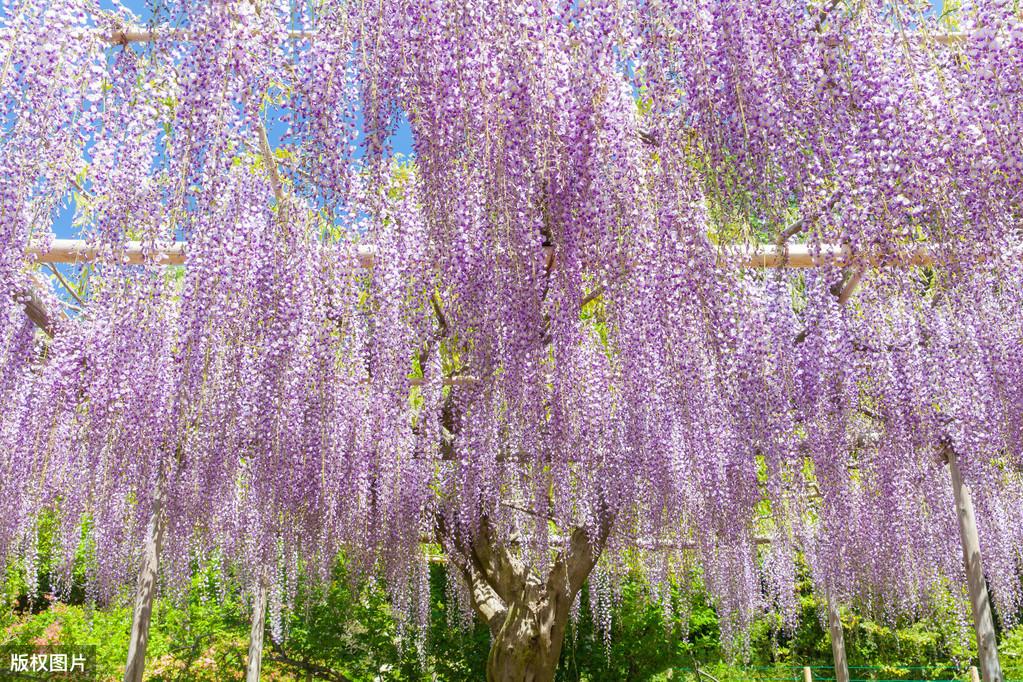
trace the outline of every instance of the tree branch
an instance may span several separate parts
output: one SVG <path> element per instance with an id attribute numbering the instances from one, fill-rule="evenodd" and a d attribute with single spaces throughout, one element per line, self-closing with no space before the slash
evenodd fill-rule
<path id="1" fill-rule="evenodd" d="M 262 120 L 258 120 L 258 128 L 259 144 L 263 158 L 268 170 L 269 178 L 272 190 L 279 205 L 283 208 L 284 196 L 283 185 L 272 150 L 269 143 L 267 130 Z"/>
<path id="2" fill-rule="evenodd" d="M 818 16 L 812 31 L 819 33 L 823 27 L 824 22 L 828 19 L 830 14 L 840 2 L 842 0 L 830 0 L 830 2 L 825 6 L 818 10 Z"/>
<path id="3" fill-rule="evenodd" d="M 567 596 L 573 597 L 583 585 L 598 560 L 613 525 L 613 515 L 603 509 L 595 537 L 591 537 L 585 527 L 577 527 L 571 534 L 568 547 L 564 550 L 556 561 L 548 582 L 549 589 L 558 589 L 557 580 L 563 576 L 567 583 L 561 587 L 567 588 Z"/>
<path id="4" fill-rule="evenodd" d="M 27 317 L 41 330 L 49 336 L 54 336 L 56 323 L 43 301 L 35 289 L 29 288 L 16 295 L 15 299 L 22 304 L 25 310 Z"/>
<path id="5" fill-rule="evenodd" d="M 812 213 L 808 216 L 801 217 L 792 223 L 781 232 L 776 240 L 776 244 L 779 249 L 787 249 L 787 243 L 789 239 L 799 233 L 806 227 L 808 222 L 813 223 L 817 221 L 824 212 L 830 211 L 839 200 L 841 193 L 836 191 L 832 195 L 822 208 Z M 782 257 L 787 259 L 787 250 Z"/>
<path id="6" fill-rule="evenodd" d="M 485 575 L 481 562 L 475 557 L 471 548 L 466 547 L 462 541 L 449 532 L 442 514 L 437 514 L 437 528 L 438 538 L 449 560 L 460 572 L 468 587 L 473 608 L 488 626 L 493 634 L 499 632 L 507 614 L 507 604 Z"/>
<path id="7" fill-rule="evenodd" d="M 499 504 L 509 509 L 550 521 L 555 521 L 554 517 L 550 515 L 544 515 L 534 510 L 528 508 L 521 505 L 517 505 L 511 502 L 504 501 L 500 501 Z"/>
<path id="8" fill-rule="evenodd" d="M 844 283 L 838 295 L 838 302 L 840 306 L 844 306 L 855 291 L 859 284 L 864 271 L 862 266 L 852 272 L 844 281 Z"/>
<path id="9" fill-rule="evenodd" d="M 65 290 L 81 305 L 83 306 L 86 304 L 78 294 L 70 285 L 54 265 L 47 263 L 47 267 L 56 277 Z"/>
<path id="10" fill-rule="evenodd" d="M 278 644 L 271 640 L 272 653 L 267 658 L 270 660 L 284 664 L 325 678 L 335 682 L 353 682 L 353 680 L 342 673 L 329 668 L 312 663 L 292 658 L 286 655 Z"/>

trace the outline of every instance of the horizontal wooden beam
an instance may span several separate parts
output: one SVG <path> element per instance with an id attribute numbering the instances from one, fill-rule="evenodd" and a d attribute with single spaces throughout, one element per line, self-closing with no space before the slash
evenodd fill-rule
<path id="1" fill-rule="evenodd" d="M 73 239 L 52 239 L 47 245 L 33 246 L 28 249 L 29 255 L 34 257 L 37 263 L 64 264 L 77 264 L 90 262 L 97 259 L 99 250 L 95 245 L 88 244 L 85 240 Z M 147 262 L 147 255 L 161 265 L 183 265 L 185 261 L 185 242 L 179 242 L 161 246 L 145 245 L 138 241 L 131 241 L 126 243 L 122 252 L 122 263 L 135 265 Z"/>
<path id="2" fill-rule="evenodd" d="M 85 240 L 73 239 L 52 239 L 47 245 L 33 246 L 27 250 L 37 263 L 65 264 L 79 264 L 96 260 L 99 251 L 95 245 L 88 244 Z M 160 265 L 184 265 L 186 261 L 186 242 L 176 242 L 172 244 L 160 246 L 146 245 L 138 241 L 130 241 L 125 244 L 121 254 L 124 264 L 138 265 L 146 263 L 147 259 Z M 357 255 L 361 265 L 367 268 L 372 267 L 375 251 L 372 246 L 360 245 L 357 249 Z"/>
<path id="3" fill-rule="evenodd" d="M 913 33 L 913 38 L 925 41 L 929 40 L 939 44 L 949 46 L 962 44 L 966 42 L 969 37 L 969 32 L 952 32 L 950 33 Z"/>
<path id="4" fill-rule="evenodd" d="M 169 40 L 179 42 L 191 42 L 199 35 L 195 31 L 168 26 L 152 27 L 133 26 L 114 30 L 99 28 L 86 28 L 74 29 L 68 32 L 71 37 L 78 39 L 90 36 L 98 36 L 101 41 L 110 45 L 122 45 L 154 42 L 160 40 Z M 317 34 L 317 30 L 289 30 L 286 37 L 290 40 L 300 40 L 313 39 Z M 0 30 L 0 39 L 6 39 L 15 33 L 12 29 L 3 26 Z"/>
<path id="5" fill-rule="evenodd" d="M 154 42 L 158 40 L 172 40 L 185 43 L 194 39 L 195 32 L 184 29 L 166 28 L 145 28 L 137 27 L 122 30 L 108 31 L 101 31 L 101 37 L 103 41 L 113 45 L 125 45 L 133 43 L 141 43 Z M 301 40 L 314 38 L 318 32 L 314 30 L 289 30 L 287 34 L 288 40 Z"/>
<path id="6" fill-rule="evenodd" d="M 171 40 L 181 42 L 187 42 L 195 39 L 196 33 L 187 29 L 174 28 L 165 26 L 152 28 L 140 27 L 130 27 L 119 30 L 94 29 L 99 33 L 103 41 L 112 45 L 125 45 L 135 43 L 143 43 L 154 42 L 158 40 Z M 905 33 L 907 37 L 913 40 L 924 42 L 930 41 L 939 44 L 949 46 L 964 43 L 968 37 L 968 32 L 950 32 L 946 33 L 913 31 Z M 288 30 L 287 35 L 288 40 L 310 40 L 316 37 L 318 32 L 315 28 L 306 30 Z"/>
<path id="7" fill-rule="evenodd" d="M 811 268 L 823 266 L 844 266 L 854 264 L 865 264 L 875 267 L 901 267 L 930 265 L 934 263 L 932 252 L 925 246 L 912 247 L 901 253 L 880 255 L 855 255 L 847 246 L 827 245 L 816 247 L 797 245 L 779 247 L 772 245 L 764 245 L 748 250 L 727 247 L 718 252 L 721 264 L 732 264 L 748 268 Z M 48 246 L 32 246 L 28 253 L 39 263 L 83 263 L 95 260 L 99 250 L 83 240 L 65 239 L 52 239 Z M 182 242 L 161 246 L 144 245 L 140 242 L 132 241 L 126 244 L 121 253 L 124 264 L 142 264 L 151 261 L 161 265 L 185 265 L 187 244 Z M 375 260 L 375 248 L 371 245 L 358 245 L 355 250 L 361 267 L 371 268 Z"/>
<path id="8" fill-rule="evenodd" d="M 463 386 L 474 385 L 480 380 L 475 377 L 467 375 L 461 375 L 459 376 L 445 377 L 441 379 L 442 386 Z M 409 385 L 414 386 L 421 386 L 425 383 L 425 379 L 417 377 L 409 378 Z"/>
<path id="9" fill-rule="evenodd" d="M 906 267 L 932 265 L 934 261 L 933 252 L 925 245 L 912 246 L 901 252 L 886 254 L 854 252 L 846 245 L 822 245 L 814 247 L 802 244 L 787 246 L 763 245 L 747 252 L 735 249 L 726 249 L 719 252 L 722 262 L 737 262 L 741 267 L 754 268 L 812 268 L 824 266 L 834 266 L 843 267 L 856 264 L 877 267 Z"/>

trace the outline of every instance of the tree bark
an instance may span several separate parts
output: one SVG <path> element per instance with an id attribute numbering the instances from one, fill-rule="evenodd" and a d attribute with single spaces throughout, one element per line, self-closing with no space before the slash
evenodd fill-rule
<path id="1" fill-rule="evenodd" d="M 165 481 L 162 472 L 157 479 L 151 518 L 147 528 L 147 536 L 139 574 L 124 682 L 141 682 L 143 674 L 153 606 L 155 598 L 160 553 L 166 524 L 165 495 Z"/>
<path id="2" fill-rule="evenodd" d="M 22 292 L 16 297 L 22 304 L 29 319 L 40 329 L 50 337 L 54 335 L 56 323 L 37 292 L 31 288 Z"/>
<path id="3" fill-rule="evenodd" d="M 493 639 L 487 663 L 487 682 L 552 682 L 559 661 L 572 603 L 596 563 L 610 530 L 611 520 L 603 521 L 592 536 L 583 527 L 573 530 L 565 549 L 556 557 L 547 576 L 541 576 L 525 567 L 506 544 L 497 538 L 488 519 L 484 516 L 477 531 L 469 540 L 447 533 L 442 518 L 438 522 L 440 539 L 452 565 L 458 569 L 469 588 L 472 603 L 476 612 L 489 626 Z"/>
<path id="4" fill-rule="evenodd" d="M 509 607 L 502 626 L 493 639 L 487 663 L 487 682 L 550 682 L 553 678 L 559 661 L 573 596 L 559 589 L 549 590 L 544 585 L 533 584 L 519 597 L 513 601 Z"/>

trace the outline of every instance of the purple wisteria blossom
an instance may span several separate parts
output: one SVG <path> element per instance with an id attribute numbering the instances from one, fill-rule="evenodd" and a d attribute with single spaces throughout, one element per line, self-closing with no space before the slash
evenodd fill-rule
<path id="1" fill-rule="evenodd" d="M 452 558 L 452 593 L 485 618 L 491 603 L 473 591 L 480 571 L 520 571 L 524 591 L 564 569 L 570 608 L 578 587 L 559 558 L 585 547 L 598 622 L 605 622 L 623 572 L 642 567 L 656 595 L 699 570 L 734 643 L 765 610 L 797 618 L 796 572 L 804 560 L 816 590 L 889 613 L 918 613 L 965 582 L 951 484 L 937 453 L 950 444 L 973 491 L 988 578 L 1005 622 L 1023 605 L 1019 574 L 1023 531 L 1023 18 L 1012 3 L 986 0 L 961 7 L 957 34 L 908 3 L 815 3 L 753 0 L 540 2 L 389 0 L 361 3 L 221 2 L 159 2 L 147 40 L 126 40 L 138 27 L 86 0 L 29 0 L 0 4 L 0 536 L 0 562 L 31 558 L 40 513 L 59 513 L 60 584 L 70 589 L 74 558 L 86 549 L 89 594 L 102 602 L 132 583 L 158 488 L 168 499 L 161 571 L 167 589 L 184 589 L 195 561 L 218 561 L 248 585 L 268 581 L 277 628 L 301 575 L 324 578 L 342 550 L 356 574 L 381 576 L 407 622 L 429 618 L 426 560 L 432 542 Z M 46 241 L 54 209 L 76 188 L 76 229 L 96 250 L 83 309 L 65 317 L 52 295 L 53 336 L 33 331 L 21 306 L 36 267 L 28 246 Z M 735 253 L 784 241 L 848 247 L 848 261 L 811 270 L 753 270 Z M 389 141 L 402 118 L 412 127 L 414 158 L 395 158 Z M 186 265 L 168 268 L 156 254 L 174 240 L 185 240 Z M 476 566 L 485 546 L 508 549 L 509 565 Z M 129 240 L 142 241 L 146 263 L 124 263 Z M 842 284 L 855 276 L 860 288 L 846 303 Z M 905 265 L 925 244 L 929 263 Z M 275 152 L 260 149 L 268 125 Z"/>

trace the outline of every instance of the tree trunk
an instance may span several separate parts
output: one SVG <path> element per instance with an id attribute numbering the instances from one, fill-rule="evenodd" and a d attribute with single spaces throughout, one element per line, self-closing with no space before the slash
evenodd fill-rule
<path id="1" fill-rule="evenodd" d="M 157 480 L 151 519 L 147 528 L 147 536 L 139 574 L 124 682 L 142 682 L 151 618 L 157 583 L 159 559 L 166 522 L 164 478 L 161 472 Z"/>
<path id="2" fill-rule="evenodd" d="M 553 678 L 559 661 L 569 616 L 569 609 L 575 594 L 569 595 L 558 589 L 551 591 L 538 585 L 525 591 L 523 597 L 512 602 L 505 616 L 503 624 L 493 639 L 487 663 L 487 682 L 550 682 Z"/>
<path id="3" fill-rule="evenodd" d="M 246 682 L 258 682 L 260 678 L 265 626 L 265 616 L 267 603 L 268 589 L 266 582 L 261 578 L 257 584 L 254 597 L 250 631 L 250 637 L 246 670 Z"/>
<path id="4" fill-rule="evenodd" d="M 550 573 L 545 577 L 524 566 L 508 544 L 497 537 L 485 516 L 473 538 L 464 538 L 446 532 L 443 517 L 438 519 L 438 535 L 452 566 L 458 570 L 468 586 L 472 604 L 476 612 L 489 627 L 493 638 L 487 664 L 487 682 L 551 682 L 559 661 L 572 603 L 597 561 L 610 530 L 611 518 L 604 519 L 593 536 L 581 527 L 573 531 L 565 547 L 551 564 Z"/>

